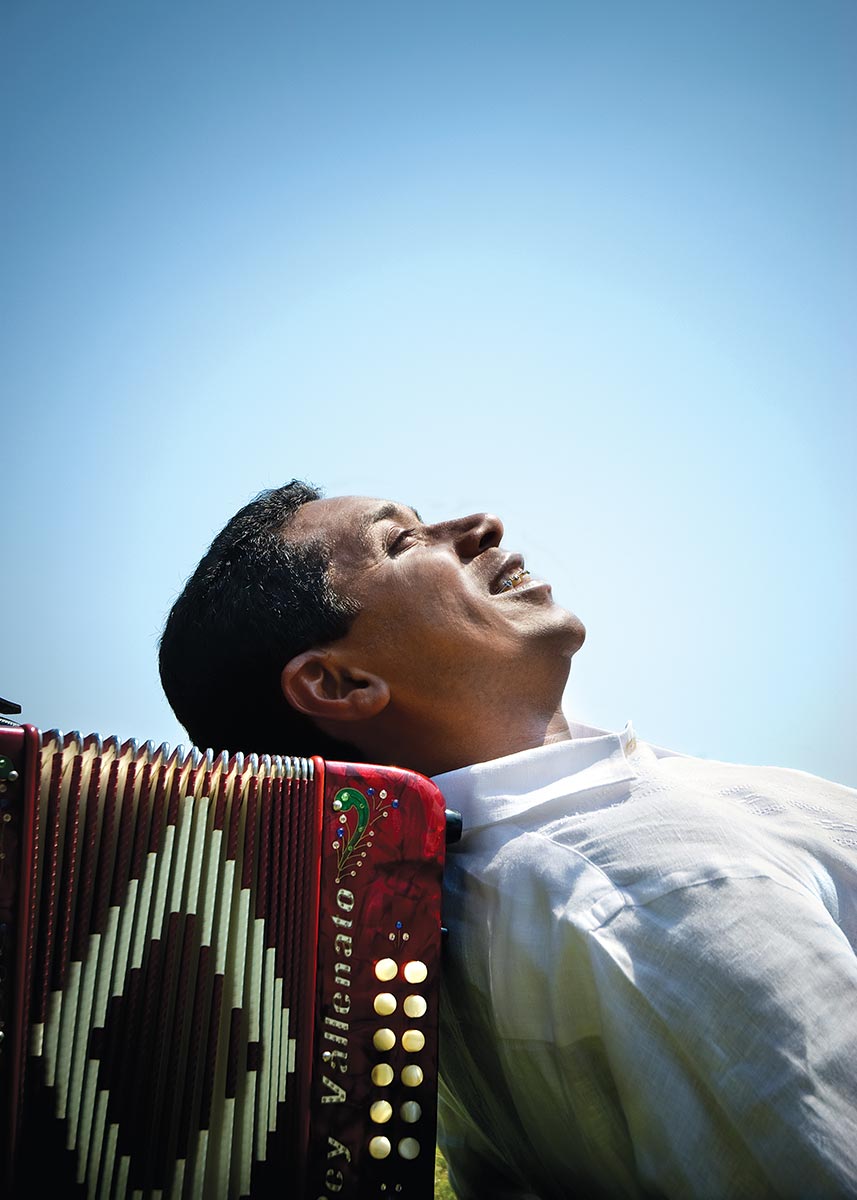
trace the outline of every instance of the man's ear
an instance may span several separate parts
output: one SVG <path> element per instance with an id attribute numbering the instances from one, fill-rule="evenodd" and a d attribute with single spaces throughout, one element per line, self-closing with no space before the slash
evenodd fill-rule
<path id="1" fill-rule="evenodd" d="M 370 719 L 382 711 L 390 701 L 389 685 L 380 677 L 343 664 L 331 650 L 311 649 L 297 655 L 286 664 L 281 673 L 281 688 L 286 699 L 293 708 L 319 721 L 351 723 Z"/>

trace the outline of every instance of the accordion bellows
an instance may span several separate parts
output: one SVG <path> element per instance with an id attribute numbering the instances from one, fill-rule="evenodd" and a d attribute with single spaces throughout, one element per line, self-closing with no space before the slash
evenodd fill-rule
<path id="1" fill-rule="evenodd" d="M 206 754 L 22 727 L 0 728 L 0 1012 L 4 1182 L 10 1196 L 45 1188 L 60 1196 L 128 1197 L 431 1197 L 434 1171 L 441 888 L 446 836 L 444 800 L 432 782 L 410 771 L 309 759 Z"/>

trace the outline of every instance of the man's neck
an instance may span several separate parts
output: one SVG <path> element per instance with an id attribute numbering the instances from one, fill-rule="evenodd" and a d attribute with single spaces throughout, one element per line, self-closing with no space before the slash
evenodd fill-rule
<path id="1" fill-rule="evenodd" d="M 409 766 L 428 776 L 438 775 L 452 770 L 556 742 L 569 740 L 572 736 L 561 708 L 549 713 L 521 712 L 499 721 L 493 713 L 491 717 L 454 724 L 435 718 L 428 729 L 425 725 L 412 726 L 393 742 L 398 748 L 396 759 L 399 765 Z"/>

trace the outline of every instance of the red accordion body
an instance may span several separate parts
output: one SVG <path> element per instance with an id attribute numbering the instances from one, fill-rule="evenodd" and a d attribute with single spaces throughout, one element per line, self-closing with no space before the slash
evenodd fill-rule
<path id="1" fill-rule="evenodd" d="M 430 780 L 409 771 L 308 759 L 191 753 L 21 727 L 0 728 L 0 1017 L 4 1179 L 15 1196 L 44 1186 L 57 1195 L 212 1197 L 431 1197 L 434 1171 L 441 881 L 447 832 L 443 798 Z"/>

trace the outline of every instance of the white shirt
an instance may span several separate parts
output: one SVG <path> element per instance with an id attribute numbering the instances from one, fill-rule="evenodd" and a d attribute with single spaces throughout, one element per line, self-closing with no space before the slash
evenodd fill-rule
<path id="1" fill-rule="evenodd" d="M 620 735 L 573 726 L 573 739 L 437 776 L 448 806 L 463 813 L 464 835 L 448 852 L 443 920 L 450 930 L 446 945 L 441 1024 L 440 1140 L 461 1200 L 656 1197 L 857 1197 L 857 791 L 794 770 L 734 765 L 676 755 L 638 741 L 629 725 Z"/>

